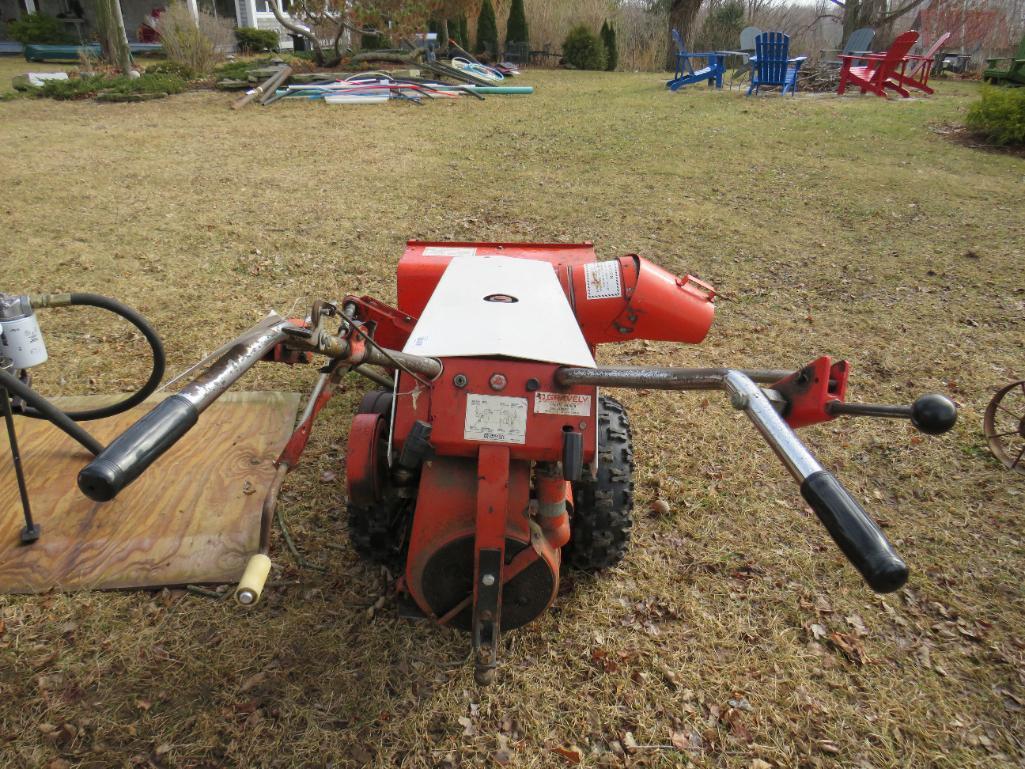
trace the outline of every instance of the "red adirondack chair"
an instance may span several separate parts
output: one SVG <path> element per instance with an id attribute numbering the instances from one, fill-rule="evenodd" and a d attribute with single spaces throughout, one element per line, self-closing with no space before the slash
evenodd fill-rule
<path id="1" fill-rule="evenodd" d="M 842 66 L 837 94 L 842 96 L 848 84 L 861 88 L 862 95 L 868 91 L 885 98 L 889 98 L 885 90 L 888 86 L 906 98 L 910 94 L 900 85 L 888 81 L 899 70 L 903 71 L 905 58 L 918 38 L 918 31 L 908 31 L 898 36 L 888 50 L 882 54 L 868 55 L 864 54 L 854 55 L 841 55 Z M 867 60 L 867 64 L 863 66 L 853 66 L 857 60 Z"/>
<path id="2" fill-rule="evenodd" d="M 937 39 L 929 49 L 923 55 L 906 55 L 903 64 L 886 83 L 886 87 L 896 87 L 901 88 L 912 87 L 931 95 L 935 92 L 928 84 L 929 77 L 933 66 L 936 54 L 951 35 L 948 31 Z"/>

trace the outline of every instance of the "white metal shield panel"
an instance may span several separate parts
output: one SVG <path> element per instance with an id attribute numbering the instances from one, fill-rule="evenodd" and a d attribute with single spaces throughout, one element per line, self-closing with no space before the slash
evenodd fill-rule
<path id="1" fill-rule="evenodd" d="M 594 367 L 595 363 L 552 265 L 543 261 L 497 256 L 453 257 L 402 351 L 409 353 L 440 357 L 501 356 L 576 366 Z"/>

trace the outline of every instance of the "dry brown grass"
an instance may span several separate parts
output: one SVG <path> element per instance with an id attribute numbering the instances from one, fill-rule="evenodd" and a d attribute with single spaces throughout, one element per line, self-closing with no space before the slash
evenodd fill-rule
<path id="1" fill-rule="evenodd" d="M 853 399 L 903 401 L 929 389 L 947 392 L 964 406 L 954 434 L 923 442 L 904 424 L 843 421 L 803 431 L 808 442 L 885 524 L 915 570 L 907 591 L 883 598 L 871 594 L 837 553 L 774 459 L 720 397 L 628 393 L 638 453 L 638 520 L 633 548 L 622 566 L 596 580 L 572 575 L 553 612 L 509 637 L 498 685 L 484 690 L 473 685 L 463 635 L 398 619 L 390 602 L 371 616 L 367 609 L 386 591 L 380 572 L 357 559 L 347 545 L 340 491 L 319 476 L 344 464 L 344 435 L 356 392 L 339 399 L 318 427 L 305 465 L 290 478 L 283 504 L 305 553 L 330 567 L 326 575 L 297 571 L 275 537 L 276 586 L 255 612 L 181 593 L 76 594 L 0 598 L 0 766 L 491 766 L 505 749 L 511 767 L 567 766 L 554 747 L 581 746 L 586 766 L 856 767 L 1011 767 L 1024 762 L 1023 485 L 988 457 L 981 434 L 981 412 L 995 386 L 1025 373 L 1023 159 L 979 152 L 939 138 L 928 125 L 956 121 L 974 88 L 943 83 L 935 99 L 886 104 L 876 98 L 757 98 L 693 89 L 671 96 L 652 75 L 549 73 L 532 75 L 533 98 L 349 108 L 295 102 L 231 113 L 229 96 L 203 92 L 134 106 L 20 100 L 0 105 L 0 166 L 4 171 L 0 250 L 4 289 L 96 290 L 142 309 L 164 333 L 175 370 L 265 312 L 354 291 L 394 300 L 393 270 L 406 238 L 594 241 L 605 258 L 632 251 L 711 281 L 723 291 L 717 324 L 701 348 L 639 343 L 603 349 L 602 360 L 687 365 L 797 365 L 823 352 L 851 358 Z M 93 392 L 129 386 L 142 364 L 78 358 L 75 337 L 55 333 L 39 385 L 50 392 Z M 247 388 L 308 388 L 313 371 L 263 367 L 246 378 Z M 668 500 L 673 511 L 660 519 L 644 512 L 656 496 Z M 625 759 L 614 752 L 629 732 L 642 747 Z"/>

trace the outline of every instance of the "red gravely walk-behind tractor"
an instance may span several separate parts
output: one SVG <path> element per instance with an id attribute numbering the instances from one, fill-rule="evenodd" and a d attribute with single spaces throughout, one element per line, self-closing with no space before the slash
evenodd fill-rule
<path id="1" fill-rule="evenodd" d="M 364 396 L 350 427 L 346 462 L 350 534 L 357 551 L 402 573 L 397 586 L 410 608 L 432 620 L 471 632 L 479 682 L 492 679 L 501 632 L 524 625 L 545 610 L 556 596 L 562 564 L 593 571 L 621 561 L 629 540 L 633 491 L 631 434 L 624 407 L 598 389 L 724 390 L 733 408 L 743 410 L 799 484 L 801 493 L 842 551 L 874 591 L 894 591 L 906 583 L 908 568 L 867 513 L 796 437 L 793 429 L 847 415 L 906 418 L 924 433 L 942 433 L 954 425 L 957 408 L 945 397 L 927 394 L 908 407 L 846 403 L 849 364 L 822 357 L 795 371 L 599 366 L 593 356 L 599 344 L 638 339 L 699 343 L 714 320 L 713 288 L 693 277 L 677 277 L 635 255 L 599 262 L 591 245 L 434 243 L 410 242 L 398 266 L 398 308 L 365 296 L 315 302 L 307 320 L 287 320 L 273 314 L 203 362 L 198 377 L 162 402 L 104 449 L 79 475 L 79 488 L 93 500 L 112 500 L 196 423 L 202 411 L 257 361 L 308 362 L 314 353 L 328 359 L 294 434 L 282 454 L 263 509 L 260 553 L 253 556 L 235 594 L 241 604 L 257 603 L 269 570 L 269 527 L 282 483 L 304 449 L 313 421 L 348 371 L 360 373 L 378 385 Z"/>

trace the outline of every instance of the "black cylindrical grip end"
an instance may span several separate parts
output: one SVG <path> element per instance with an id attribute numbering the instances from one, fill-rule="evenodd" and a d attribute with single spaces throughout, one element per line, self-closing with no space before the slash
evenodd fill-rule
<path id="1" fill-rule="evenodd" d="M 830 472 L 822 470 L 807 477 L 801 485 L 801 493 L 845 555 L 863 576 L 869 586 L 876 592 L 884 593 L 896 591 L 906 583 L 909 573 L 907 565 L 895 551 L 881 530 L 836 478 Z"/>
<path id="2" fill-rule="evenodd" d="M 79 473 L 78 486 L 86 496 L 96 501 L 109 501 L 134 480 L 197 422 L 198 412 L 193 404 L 178 394 L 164 400 L 119 436 Z"/>

